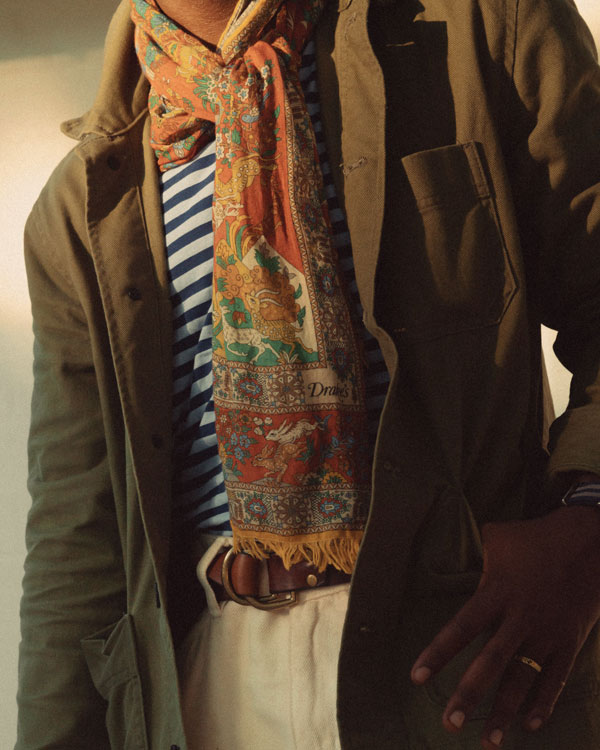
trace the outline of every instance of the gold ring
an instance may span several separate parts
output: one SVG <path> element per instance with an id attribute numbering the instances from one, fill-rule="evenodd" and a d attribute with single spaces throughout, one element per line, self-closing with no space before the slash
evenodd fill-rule
<path id="1" fill-rule="evenodd" d="M 524 664 L 530 667 L 536 671 L 536 672 L 541 673 L 542 671 L 542 667 L 539 663 L 532 659 L 528 657 L 518 654 L 514 656 L 514 660 Z"/>

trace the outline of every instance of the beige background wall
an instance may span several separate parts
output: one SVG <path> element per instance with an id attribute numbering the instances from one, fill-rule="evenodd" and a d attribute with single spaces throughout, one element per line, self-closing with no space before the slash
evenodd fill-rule
<path id="1" fill-rule="evenodd" d="M 0 0 L 4 32 L 0 46 L 0 78 L 2 89 L 0 116 L 2 135 L 0 166 L 0 225 L 4 237 L 0 261 L 0 464 L 0 566 L 3 582 L 0 599 L 0 749 L 13 747 L 15 737 L 18 628 L 18 612 L 24 552 L 24 527 L 29 500 L 26 488 L 26 441 L 31 383 L 31 323 L 21 249 L 22 228 L 30 208 L 54 166 L 72 145 L 58 130 L 58 122 L 83 112 L 91 105 L 101 64 L 103 35 L 117 0 Z"/>
<path id="2" fill-rule="evenodd" d="M 25 487 L 26 469 L 26 439 L 31 383 L 31 326 L 21 248 L 21 233 L 28 211 L 55 164 L 72 145 L 58 130 L 58 123 L 82 112 L 90 106 L 98 79 L 103 35 L 116 0 L 54 0 L 50 3 L 40 0 L 0 0 L 5 32 L 0 51 L 2 154 L 0 161 L 0 225 L 5 238 L 0 256 L 0 450 L 2 472 L 0 479 L 0 568 L 3 580 L 0 604 L 0 667 L 3 678 L 0 682 L 0 748 L 9 748 L 15 740 L 15 702 L 18 632 L 18 605 L 24 548 L 23 535 L 29 500 Z M 557 409 L 564 408 L 566 380 L 558 365 L 550 358 L 549 367 Z M 579 0 L 579 8 L 590 24 L 596 38 L 600 41 L 600 8 L 597 0 Z M 553 335 L 546 331 L 545 340 L 550 343 Z"/>

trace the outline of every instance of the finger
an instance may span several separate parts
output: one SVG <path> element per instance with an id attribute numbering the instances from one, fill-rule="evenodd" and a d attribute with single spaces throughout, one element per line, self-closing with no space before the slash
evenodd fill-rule
<path id="1" fill-rule="evenodd" d="M 480 633 L 492 624 L 497 615 L 499 608 L 498 602 L 484 590 L 478 590 L 459 612 L 446 624 L 429 645 L 419 656 L 415 662 L 411 671 L 411 679 L 417 684 L 423 684 L 432 674 L 436 673 Z"/>
<path id="2" fill-rule="evenodd" d="M 517 622 L 506 622 L 488 642 L 467 669 L 447 705 L 443 715 L 443 721 L 447 731 L 455 731 L 461 728 L 464 722 L 481 702 L 492 686 L 498 682 L 511 662 L 518 647 L 523 641 L 523 635 L 522 626 Z"/>
<path id="3" fill-rule="evenodd" d="M 525 728 L 535 731 L 541 727 L 550 717 L 554 709 L 555 704 L 563 690 L 573 666 L 578 650 L 571 649 L 553 657 L 544 668 L 539 684 L 539 688 L 524 722 Z"/>
<path id="4" fill-rule="evenodd" d="M 513 722 L 519 710 L 525 701 L 533 685 L 539 677 L 538 671 L 533 667 L 518 661 L 513 657 L 507 665 L 497 691 L 493 706 L 486 724 L 483 736 L 483 747 L 488 748 L 496 748 L 501 746 L 507 731 Z M 518 650 L 525 654 L 536 653 L 532 649 L 521 645 Z M 544 661 L 542 657 L 538 657 L 534 660 L 538 665 L 543 665 Z"/>

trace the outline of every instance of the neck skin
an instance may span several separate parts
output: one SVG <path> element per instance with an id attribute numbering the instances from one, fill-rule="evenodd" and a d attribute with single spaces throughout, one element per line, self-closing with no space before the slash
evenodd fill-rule
<path id="1" fill-rule="evenodd" d="M 186 31 L 211 47 L 215 47 L 231 16 L 237 4 L 237 0 L 161 0 L 157 5 L 161 11 Z"/>

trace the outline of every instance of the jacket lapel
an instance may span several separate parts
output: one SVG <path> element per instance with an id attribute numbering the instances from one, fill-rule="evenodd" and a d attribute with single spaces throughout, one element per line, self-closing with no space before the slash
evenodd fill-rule
<path id="1" fill-rule="evenodd" d="M 344 209 L 344 186 L 342 170 L 341 143 L 341 120 L 338 83 L 334 55 L 334 44 L 336 24 L 338 19 L 337 7 L 335 3 L 327 3 L 315 31 L 319 99 L 321 119 L 326 145 L 326 149 L 338 199 Z"/>
<path id="2" fill-rule="evenodd" d="M 321 110 L 329 158 L 339 199 L 345 210 L 350 232 L 358 287 L 367 320 L 372 318 L 375 271 L 383 220 L 385 180 L 385 92 L 382 73 L 370 43 L 367 27 L 368 0 L 339 0 L 337 10 L 335 4 L 329 4 L 319 25 L 317 35 L 317 53 Z M 367 195 L 369 209 L 365 209 Z"/>
<path id="3" fill-rule="evenodd" d="M 382 72 L 370 42 L 367 24 L 369 0 L 340 0 L 327 5 L 318 26 L 316 36 L 320 106 L 328 156 L 339 200 L 346 214 L 351 238 L 357 284 L 364 312 L 364 321 L 367 327 L 378 339 L 390 371 L 394 369 L 396 358 L 395 348 L 389 337 L 377 324 L 374 313 L 374 288 L 383 222 L 385 191 L 385 90 Z"/>
<path id="4" fill-rule="evenodd" d="M 145 146 L 145 155 L 138 144 L 148 142 L 144 121 L 140 119 L 129 131 L 113 138 L 90 138 L 81 148 L 86 162 L 88 195 L 87 208 L 89 238 L 107 323 L 112 354 L 139 495 L 140 509 L 150 544 L 160 571 L 166 565 L 170 522 L 171 464 L 171 319 L 161 207 L 156 166 L 151 150 Z"/>
<path id="5" fill-rule="evenodd" d="M 171 509 L 171 309 L 169 297 L 166 255 L 157 168 L 148 133 L 148 84 L 140 70 L 135 51 L 129 0 L 121 0 L 107 34 L 103 72 L 96 100 L 87 115 L 63 124 L 65 134 L 84 141 L 79 148 L 86 165 L 88 234 L 90 246 L 96 269 L 125 423 L 142 518 L 160 577 L 166 571 Z"/>

